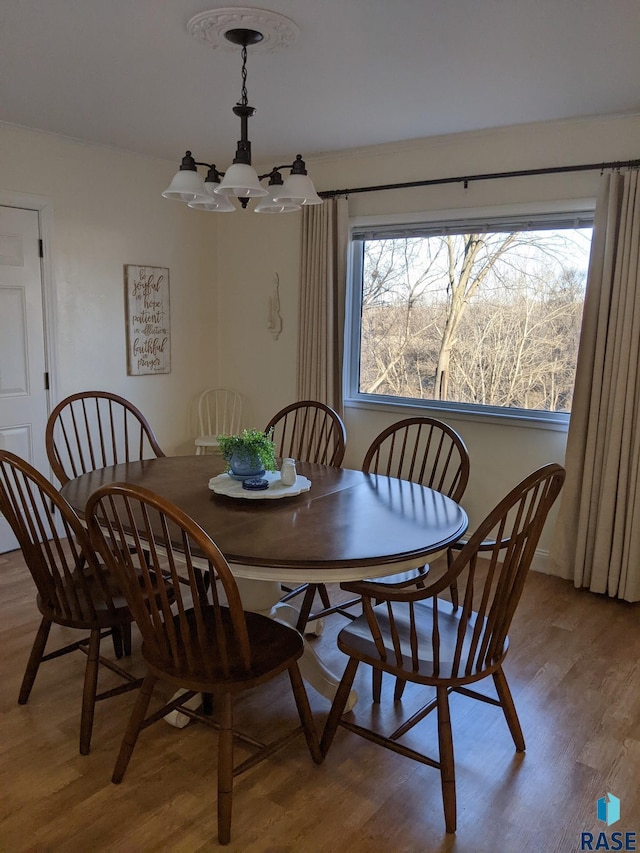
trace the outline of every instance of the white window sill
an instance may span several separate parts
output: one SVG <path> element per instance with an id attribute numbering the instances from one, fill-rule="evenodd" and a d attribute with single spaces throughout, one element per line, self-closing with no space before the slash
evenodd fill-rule
<path id="1" fill-rule="evenodd" d="M 345 398 L 344 403 L 345 408 L 395 413 L 403 417 L 418 416 L 420 415 L 438 417 L 446 421 L 447 416 L 454 416 L 456 420 L 488 424 L 548 430 L 567 433 L 570 415 L 563 413 L 549 413 L 541 411 L 529 411 L 518 409 L 507 409 L 497 410 L 487 407 L 482 409 L 464 404 L 368 396 L 363 395 L 358 397 Z"/>

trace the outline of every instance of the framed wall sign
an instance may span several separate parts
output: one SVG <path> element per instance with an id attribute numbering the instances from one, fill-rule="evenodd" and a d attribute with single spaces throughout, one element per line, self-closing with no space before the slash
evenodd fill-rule
<path id="1" fill-rule="evenodd" d="M 125 283 L 127 338 L 127 375 L 168 374 L 171 370 L 171 351 L 169 273 L 169 268 L 134 265 L 125 265 Z"/>

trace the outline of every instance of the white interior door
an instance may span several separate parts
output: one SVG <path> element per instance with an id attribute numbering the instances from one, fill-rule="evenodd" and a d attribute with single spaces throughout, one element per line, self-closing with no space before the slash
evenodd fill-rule
<path id="1" fill-rule="evenodd" d="M 39 238 L 40 240 L 38 211 L 0 206 L 0 448 L 8 450 L 26 459 L 47 477 L 49 470 L 44 438 L 48 410 L 42 282 Z M 17 548 L 17 543 L 6 520 L 0 515 L 0 553 Z"/>

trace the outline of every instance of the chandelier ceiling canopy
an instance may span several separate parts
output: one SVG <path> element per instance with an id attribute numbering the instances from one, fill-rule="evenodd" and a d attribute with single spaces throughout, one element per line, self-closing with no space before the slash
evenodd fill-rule
<path id="1" fill-rule="evenodd" d="M 249 48 L 272 52 L 292 43 L 298 35 L 298 28 L 291 20 L 275 13 L 264 10 L 232 7 L 200 13 L 192 18 L 186 26 L 190 33 L 215 48 L 224 47 L 240 48 L 242 63 L 242 83 L 241 98 L 233 108 L 234 114 L 240 118 L 241 130 L 233 163 L 222 173 L 215 164 L 196 161 L 191 151 L 187 150 L 179 168 L 170 185 L 162 194 L 165 198 L 183 201 L 193 209 L 220 212 L 231 212 L 237 210 L 230 198 L 238 198 L 242 207 L 246 208 L 251 197 L 259 200 L 254 210 L 260 213 L 284 213 L 300 210 L 302 206 L 322 203 L 308 174 L 302 156 L 298 155 L 292 164 L 275 166 L 265 174 L 259 176 L 252 165 L 251 143 L 248 137 L 248 119 L 255 114 L 255 108 L 249 105 L 247 90 L 247 57 Z M 198 170 L 199 166 L 208 169 L 204 180 Z M 290 173 L 283 179 L 283 171 Z M 261 181 L 269 181 L 265 187 Z"/>

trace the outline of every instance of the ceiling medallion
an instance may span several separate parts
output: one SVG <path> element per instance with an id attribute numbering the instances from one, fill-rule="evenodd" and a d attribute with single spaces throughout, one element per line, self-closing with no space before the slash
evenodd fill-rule
<path id="1" fill-rule="evenodd" d="M 252 164 L 251 142 L 248 133 L 248 122 L 257 110 L 249 105 L 247 87 L 247 52 L 266 47 L 269 53 L 292 42 L 298 31 L 291 21 L 273 13 L 250 9 L 238 8 L 205 12 L 191 19 L 188 25 L 190 32 L 206 41 L 214 47 L 226 43 L 236 49 L 241 47 L 241 96 L 231 111 L 241 120 L 240 135 L 232 164 L 223 172 L 212 162 L 196 161 L 190 149 L 186 151 L 178 170 L 162 197 L 185 202 L 190 207 L 201 211 L 232 212 L 237 208 L 230 202 L 232 197 L 237 198 L 244 209 L 252 198 L 260 199 L 254 209 L 258 213 L 286 213 L 300 210 L 303 206 L 323 204 L 309 176 L 302 156 L 298 154 L 293 163 L 274 166 L 270 171 L 259 176 Z M 199 173 L 198 166 L 207 169 L 205 181 Z M 284 180 L 282 173 L 285 169 L 289 174 Z M 268 180 L 268 187 L 263 186 L 260 182 Z"/>
<path id="2" fill-rule="evenodd" d="M 272 11 L 245 7 L 231 7 L 211 10 L 197 14 L 188 21 L 187 28 L 190 34 L 214 48 L 233 49 L 234 46 L 225 35 L 231 29 L 247 29 L 259 32 L 264 38 L 252 47 L 252 53 L 260 52 L 273 53 L 294 43 L 301 31 L 291 19 Z"/>

